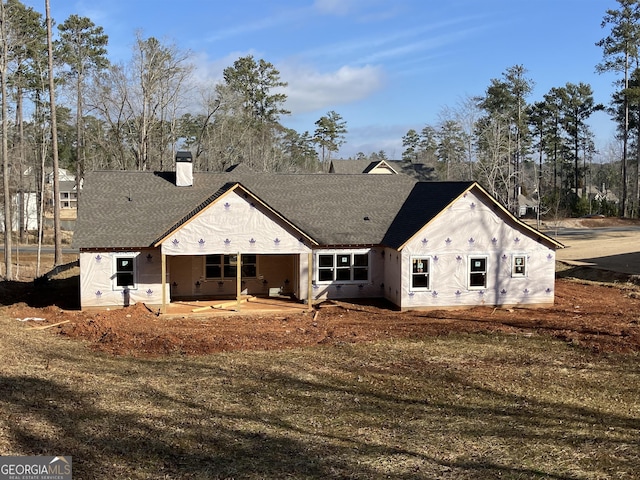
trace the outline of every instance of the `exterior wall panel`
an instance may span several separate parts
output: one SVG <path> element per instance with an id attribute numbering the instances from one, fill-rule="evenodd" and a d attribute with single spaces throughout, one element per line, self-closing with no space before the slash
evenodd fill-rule
<path id="1" fill-rule="evenodd" d="M 137 252 L 111 252 L 107 251 L 99 252 L 80 252 L 80 298 L 82 307 L 100 307 L 133 305 L 138 302 L 159 306 L 162 302 L 161 277 L 161 261 L 159 249 L 149 249 Z M 130 288 L 118 288 L 114 281 L 114 262 L 117 257 L 131 257 L 135 265 L 135 285 Z"/>
<path id="2" fill-rule="evenodd" d="M 486 203 L 483 196 L 477 195 L 470 191 L 454 203 L 437 218 L 419 232 L 402 250 L 402 309 L 457 307 L 483 305 L 548 305 L 553 303 L 555 279 L 555 250 L 540 243 L 532 235 L 516 228 L 502 212 L 493 208 L 493 204 Z M 431 261 L 430 287 L 427 291 L 417 290 L 411 286 L 411 260 L 413 256 L 429 257 Z M 469 288 L 469 260 L 475 256 L 487 258 L 487 288 Z M 512 259 L 515 254 L 526 256 L 526 275 L 518 277 L 512 275 Z"/>
<path id="3" fill-rule="evenodd" d="M 239 252 L 249 254 L 276 254 L 305 253 L 311 251 L 293 231 L 291 227 L 284 224 L 262 206 L 235 192 L 231 192 L 210 205 L 164 240 L 161 246 L 164 253 L 171 256 L 180 255 L 232 254 Z"/>

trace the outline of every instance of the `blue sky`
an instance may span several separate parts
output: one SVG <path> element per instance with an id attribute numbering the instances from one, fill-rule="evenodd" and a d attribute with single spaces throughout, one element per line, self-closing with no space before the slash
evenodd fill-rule
<path id="1" fill-rule="evenodd" d="M 609 104 L 614 74 L 595 74 L 595 65 L 601 61 L 602 51 L 594 44 L 609 32 L 600 26 L 606 9 L 617 8 L 616 0 L 239 0 L 231 1 L 199 0 L 50 0 L 51 16 L 60 24 L 72 13 L 89 17 L 109 35 L 109 55 L 112 61 L 129 61 L 136 30 L 146 38 L 152 36 L 192 52 L 199 78 L 220 81 L 222 70 L 240 57 L 250 54 L 272 63 L 287 83 L 287 107 L 293 114 L 283 119 L 284 124 L 301 132 L 314 130 L 314 122 L 331 109 L 337 111 L 347 123 L 347 141 L 340 151 L 341 157 L 384 150 L 390 158 L 401 158 L 401 137 L 411 128 L 418 130 L 427 124 L 436 124 L 443 109 L 456 107 L 467 96 L 484 94 L 492 78 L 499 78 L 510 66 L 523 65 L 536 85 L 529 101 L 538 101 L 551 88 L 581 82 L 591 84 L 597 102 Z M 614 125 L 603 112 L 591 119 L 598 148 L 604 150 L 614 135 Z M 44 0 L 23 0 L 28 5 L 44 14 Z"/>

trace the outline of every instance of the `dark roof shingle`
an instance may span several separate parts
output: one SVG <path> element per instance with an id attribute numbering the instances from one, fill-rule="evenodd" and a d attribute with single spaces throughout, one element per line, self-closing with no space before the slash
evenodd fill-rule
<path id="1" fill-rule="evenodd" d="M 401 245 L 451 201 L 470 186 L 471 182 L 419 183 L 406 175 L 345 175 L 253 173 L 245 171 L 220 173 L 194 173 L 192 187 L 176 187 L 175 174 L 166 172 L 103 171 L 87 173 L 80 197 L 74 243 L 78 248 L 137 248 L 150 246 L 199 211 L 224 191 L 237 182 L 320 245 Z"/>

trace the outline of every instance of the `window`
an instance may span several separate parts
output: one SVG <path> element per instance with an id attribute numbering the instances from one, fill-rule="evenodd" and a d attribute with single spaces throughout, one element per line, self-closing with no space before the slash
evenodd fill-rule
<path id="1" fill-rule="evenodd" d="M 115 258 L 115 289 L 123 289 L 128 287 L 135 288 L 135 276 L 136 272 L 135 265 L 135 257 L 131 256 L 119 256 Z"/>
<path id="2" fill-rule="evenodd" d="M 411 290 L 430 290 L 430 257 L 412 257 L 411 260 L 412 269 L 411 286 Z"/>
<path id="3" fill-rule="evenodd" d="M 369 270 L 368 265 L 368 261 L 369 257 L 368 254 L 353 254 L 353 281 L 368 281 L 368 272 Z"/>
<path id="4" fill-rule="evenodd" d="M 205 262 L 205 278 L 222 278 L 222 267 L 221 269 L 222 255 L 206 255 Z"/>
<path id="5" fill-rule="evenodd" d="M 242 255 L 242 265 L 241 270 L 243 278 L 257 278 L 257 259 L 256 255 Z"/>
<path id="6" fill-rule="evenodd" d="M 229 255 L 206 255 L 205 260 L 205 277 L 208 279 L 219 279 L 224 278 L 235 279 L 237 275 L 237 254 Z M 241 273 L 243 278 L 255 278 L 257 275 L 257 255 L 243 255 Z"/>
<path id="7" fill-rule="evenodd" d="M 323 282 L 328 282 L 333 281 L 334 277 L 334 255 L 318 255 L 318 281 Z"/>
<path id="8" fill-rule="evenodd" d="M 369 282 L 369 252 L 331 252 L 317 255 L 317 281 L 321 283 L 342 282 L 340 283 L 357 282 Z"/>
<path id="9" fill-rule="evenodd" d="M 237 255 L 224 255 L 223 263 L 224 265 L 223 270 L 224 274 L 224 278 L 236 278 L 237 274 Z"/>
<path id="10" fill-rule="evenodd" d="M 525 277 L 527 272 L 526 271 L 526 255 L 512 255 L 512 277 Z"/>
<path id="11" fill-rule="evenodd" d="M 487 257 L 469 257 L 469 288 L 473 289 L 477 289 L 486 288 L 487 284 L 486 282 L 487 278 Z"/>

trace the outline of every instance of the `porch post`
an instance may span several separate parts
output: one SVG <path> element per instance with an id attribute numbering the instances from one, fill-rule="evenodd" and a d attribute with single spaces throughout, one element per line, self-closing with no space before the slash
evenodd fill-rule
<path id="1" fill-rule="evenodd" d="M 161 276 L 162 302 L 161 311 L 164 315 L 166 312 L 166 300 L 167 302 L 166 293 L 166 255 L 161 251 Z"/>
<path id="2" fill-rule="evenodd" d="M 241 300 L 242 284 L 241 286 L 242 273 L 241 275 L 242 269 L 241 253 L 240 252 L 237 254 L 236 271 L 237 269 L 236 276 L 236 285 L 237 305 L 237 309 L 240 310 Z"/>
<path id="3" fill-rule="evenodd" d="M 313 287 L 312 283 L 313 275 L 313 266 L 312 262 L 313 258 L 313 252 L 309 253 L 308 254 L 308 309 L 309 311 L 313 310 Z"/>

